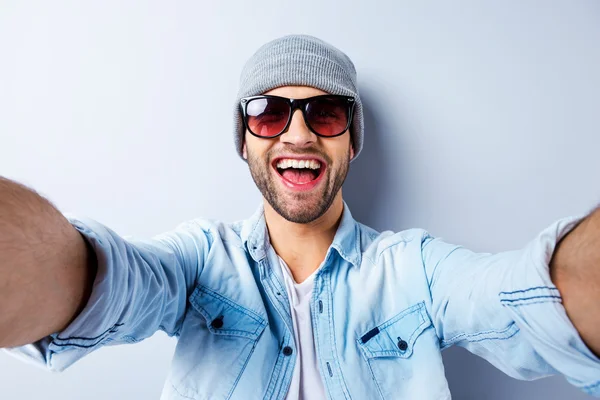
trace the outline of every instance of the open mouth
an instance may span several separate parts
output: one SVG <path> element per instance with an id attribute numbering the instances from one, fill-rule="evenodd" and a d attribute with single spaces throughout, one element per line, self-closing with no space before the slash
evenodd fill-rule
<path id="1" fill-rule="evenodd" d="M 277 158 L 273 163 L 274 168 L 287 186 L 298 189 L 303 188 L 307 189 L 314 186 L 320 179 L 323 175 L 325 168 L 325 163 L 319 159 L 313 158 L 303 158 L 299 159 L 291 158 Z"/>

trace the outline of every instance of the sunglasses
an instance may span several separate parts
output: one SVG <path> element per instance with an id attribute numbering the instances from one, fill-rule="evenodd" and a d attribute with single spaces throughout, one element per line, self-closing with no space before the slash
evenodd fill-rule
<path id="1" fill-rule="evenodd" d="M 334 137 L 339 136 L 346 132 L 350 127 L 354 110 L 355 101 L 353 97 L 337 95 L 323 95 L 302 99 L 291 99 L 283 97 L 267 95 L 262 95 L 242 98 L 240 104 L 244 124 L 246 128 L 252 135 L 262 138 L 274 138 L 288 130 L 294 111 L 300 109 L 308 129 L 319 137 Z"/>

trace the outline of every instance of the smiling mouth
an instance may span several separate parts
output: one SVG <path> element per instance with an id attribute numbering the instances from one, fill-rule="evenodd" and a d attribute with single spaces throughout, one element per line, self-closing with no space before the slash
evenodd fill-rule
<path id="1" fill-rule="evenodd" d="M 304 186 L 313 186 L 310 184 L 315 184 L 322 176 L 325 169 L 324 163 L 319 160 L 313 158 L 301 159 L 295 159 L 281 158 L 274 161 L 273 166 L 282 179 L 293 186 L 301 185 Z"/>

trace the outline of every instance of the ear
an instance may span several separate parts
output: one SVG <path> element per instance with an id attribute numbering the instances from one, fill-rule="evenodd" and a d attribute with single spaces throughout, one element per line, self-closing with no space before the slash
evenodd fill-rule
<path id="1" fill-rule="evenodd" d="M 242 155 L 245 160 L 249 159 L 248 158 L 247 150 L 247 146 L 245 142 L 244 142 L 242 150 Z"/>
<path id="2" fill-rule="evenodd" d="M 354 158 L 355 154 L 354 150 L 354 146 L 352 143 L 350 151 L 350 159 L 352 160 Z"/>

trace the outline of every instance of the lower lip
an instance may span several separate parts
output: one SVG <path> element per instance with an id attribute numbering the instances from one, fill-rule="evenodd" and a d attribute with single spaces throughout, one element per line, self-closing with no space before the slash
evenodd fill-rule
<path id="1" fill-rule="evenodd" d="M 297 191 L 308 191 L 312 189 L 318 185 L 318 184 L 323 178 L 325 174 L 325 167 L 321 165 L 321 170 L 319 176 L 315 180 L 301 184 L 295 183 L 290 181 L 286 179 L 275 169 L 274 171 L 284 185 L 290 189 Z"/>

